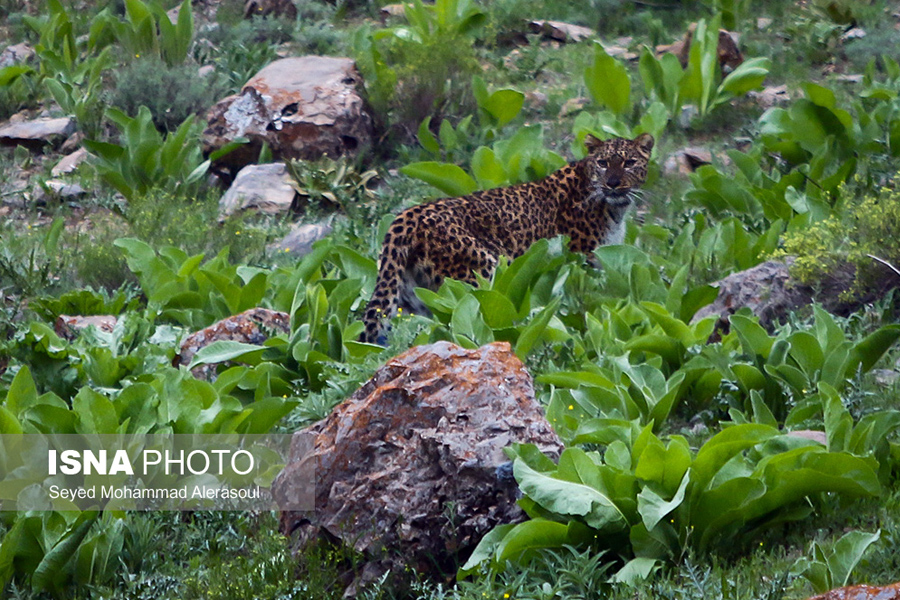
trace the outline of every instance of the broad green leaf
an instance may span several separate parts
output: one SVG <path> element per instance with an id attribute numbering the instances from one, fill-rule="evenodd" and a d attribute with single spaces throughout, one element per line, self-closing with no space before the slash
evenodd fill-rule
<path id="1" fill-rule="evenodd" d="M 685 474 L 675 494 L 671 500 L 667 501 L 653 490 L 650 485 L 643 488 L 637 497 L 638 505 L 638 511 L 644 524 L 648 531 L 652 531 L 660 521 L 681 505 L 684 499 L 686 490 L 690 480 L 690 471 L 688 470 Z"/>
<path id="2" fill-rule="evenodd" d="M 598 530 L 612 532 L 624 530 L 628 525 L 625 516 L 607 495 L 587 485 L 559 480 L 552 476 L 535 471 L 518 458 L 514 463 L 514 473 L 521 489 L 527 496 L 546 509 L 560 515 L 581 517 L 585 523 Z"/>
<path id="3" fill-rule="evenodd" d="M 257 361 L 265 348 L 257 345 L 228 340 L 219 340 L 201 349 L 195 354 L 191 363 L 188 367 L 189 370 L 202 365 L 219 363 L 231 360 L 239 360 L 252 363 Z"/>
<path id="4" fill-rule="evenodd" d="M 468 195 L 478 189 L 478 185 L 474 179 L 459 167 L 450 163 L 427 162 L 417 162 L 403 167 L 399 170 L 407 176 L 422 180 L 452 197 Z"/>
<path id="5" fill-rule="evenodd" d="M 627 113 L 631 108 L 630 92 L 631 88 L 630 80 L 626 67 L 609 55 L 600 43 L 596 42 L 594 46 L 594 62 L 586 68 L 584 77 L 587 90 L 596 104 L 607 107 L 615 113 L 621 115 Z"/>
<path id="6" fill-rule="evenodd" d="M 32 589 L 37 591 L 54 589 L 58 584 L 60 575 L 66 565 L 73 557 L 78 547 L 82 542 L 99 516 L 100 512 L 84 512 L 65 536 L 48 551 L 39 564 L 32 575 Z"/>
<path id="7" fill-rule="evenodd" d="M 439 156 L 441 148 L 439 142 L 430 129 L 431 116 L 428 116 L 420 123 L 417 134 L 417 138 L 421 146 L 426 150 L 435 156 Z"/>
<path id="8" fill-rule="evenodd" d="M 880 539 L 880 530 L 873 533 L 857 531 L 852 531 L 844 535 L 835 543 L 831 553 L 827 560 L 827 565 L 832 577 L 831 584 L 836 587 L 842 587 L 848 585 L 851 574 L 858 564 L 869 547 Z"/>

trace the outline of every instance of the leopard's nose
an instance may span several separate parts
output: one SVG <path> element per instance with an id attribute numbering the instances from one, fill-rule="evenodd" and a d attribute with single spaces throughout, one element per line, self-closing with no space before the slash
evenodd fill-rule
<path id="1" fill-rule="evenodd" d="M 616 188 L 620 185 L 621 181 L 619 176 L 614 174 L 610 174 L 607 179 L 607 183 L 608 187 L 612 188 Z"/>

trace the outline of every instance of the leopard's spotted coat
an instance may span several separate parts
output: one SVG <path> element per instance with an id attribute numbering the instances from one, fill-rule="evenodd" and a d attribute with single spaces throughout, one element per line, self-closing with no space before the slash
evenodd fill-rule
<path id="1" fill-rule="evenodd" d="M 365 331 L 360 339 L 372 343 L 385 343 L 385 321 L 396 314 L 398 307 L 420 312 L 424 307 L 412 291 L 416 286 L 436 290 L 446 277 L 476 283 L 475 273 L 489 278 L 501 254 L 511 259 L 520 256 L 537 240 L 562 235 L 569 236 L 571 250 L 589 254 L 599 245 L 621 243 L 624 237 L 626 212 L 632 201 L 633 191 L 645 182 L 650 155 L 654 142 L 652 135 L 643 134 L 632 140 L 618 138 L 602 141 L 592 136 L 587 137 L 588 157 L 570 164 L 539 181 L 477 192 L 463 197 L 441 199 L 409 208 L 397 217 L 385 235 L 375 289 L 364 315 Z"/>

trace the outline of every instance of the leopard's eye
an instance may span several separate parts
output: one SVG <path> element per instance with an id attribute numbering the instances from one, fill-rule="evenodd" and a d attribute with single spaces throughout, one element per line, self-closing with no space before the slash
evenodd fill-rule
<path id="1" fill-rule="evenodd" d="M 597 163 L 600 167 L 604 169 L 608 168 L 609 164 L 608 160 L 602 159 L 601 159 L 597 161 Z"/>
<path id="2" fill-rule="evenodd" d="M 624 166 L 625 168 L 629 168 L 633 167 L 637 164 L 637 160 L 629 159 L 624 162 Z"/>

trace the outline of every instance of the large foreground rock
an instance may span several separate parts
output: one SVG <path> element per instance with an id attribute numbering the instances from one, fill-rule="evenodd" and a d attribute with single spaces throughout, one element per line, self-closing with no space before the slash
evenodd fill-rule
<path id="1" fill-rule="evenodd" d="M 373 120 L 360 93 L 362 79 L 352 59 L 314 56 L 281 59 L 269 64 L 246 83 L 240 94 L 230 96 L 220 101 L 210 110 L 203 138 L 205 152 L 211 152 L 240 137 L 247 137 L 250 142 L 219 160 L 216 166 L 234 171 L 257 160 L 263 142 L 267 144 L 277 159 L 297 158 L 311 160 L 326 156 L 352 155 L 372 142 Z"/>
<path id="2" fill-rule="evenodd" d="M 514 442 L 532 442 L 553 455 L 563 448 L 534 399 L 532 379 L 506 342 L 493 343 L 476 350 L 466 350 L 444 341 L 431 345 L 414 348 L 391 360 L 326 419 L 304 431 L 315 435 L 313 459 L 316 465 L 316 509 L 313 514 L 283 512 L 280 524 L 283 534 L 297 533 L 301 547 L 323 538 L 342 542 L 362 553 L 367 561 L 363 579 L 408 565 L 418 571 L 453 573 L 458 559 L 464 560 L 476 543 L 497 524 L 519 521 L 525 516 L 515 502 L 518 491 L 503 449 Z M 293 456 L 273 486 L 273 496 L 283 507 L 306 486 L 303 457 Z"/>
<path id="3" fill-rule="evenodd" d="M 826 593 L 809 599 L 810 600 L 900 600 L 900 582 L 886 587 L 880 587 L 865 585 L 845 587 L 830 591 Z"/>

